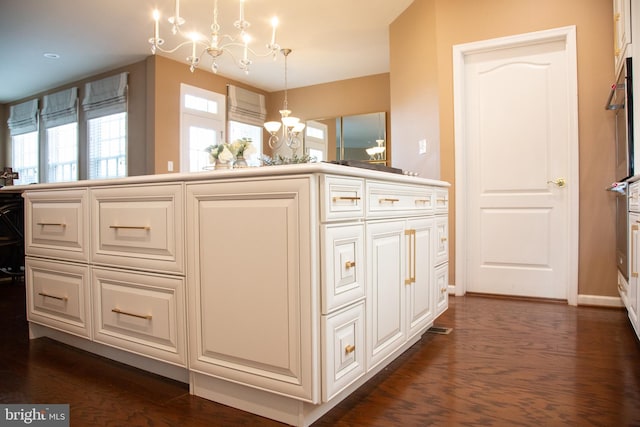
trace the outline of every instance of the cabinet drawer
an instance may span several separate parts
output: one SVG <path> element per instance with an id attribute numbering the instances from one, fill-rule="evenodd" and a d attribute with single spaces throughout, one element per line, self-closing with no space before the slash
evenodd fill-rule
<path id="1" fill-rule="evenodd" d="M 447 213 L 449 208 L 449 201 L 448 190 L 444 189 L 437 189 L 435 192 L 435 199 L 434 203 L 435 208 L 435 212 L 440 214 Z"/>
<path id="2" fill-rule="evenodd" d="M 92 263 L 119 267 L 124 266 L 136 269 L 175 273 L 184 273 L 182 236 L 183 220 L 183 193 L 181 184 L 174 185 L 152 185 L 148 186 L 96 189 L 91 191 L 93 228 Z"/>
<path id="3" fill-rule="evenodd" d="M 88 192 L 85 188 L 80 190 L 73 190 L 38 192 L 25 192 L 25 251 L 27 255 L 33 255 L 73 261 L 88 261 L 88 245 L 89 237 Z"/>
<path id="4" fill-rule="evenodd" d="M 364 224 L 353 224 L 351 225 L 323 225 L 322 240 L 323 255 L 322 260 L 322 313 L 326 314 L 335 309 L 349 304 L 365 296 L 364 267 L 365 263 L 364 254 Z"/>
<path id="5" fill-rule="evenodd" d="M 434 208 L 434 190 L 426 187 L 416 187 L 405 185 L 390 184 L 375 182 L 368 182 L 366 190 L 367 208 L 367 216 L 371 218 L 404 215 L 420 215 L 432 213 Z"/>
<path id="6" fill-rule="evenodd" d="M 93 267 L 92 278 L 94 297 L 94 337 L 95 341 L 182 366 L 186 366 L 186 329 L 184 305 L 184 282 L 182 278 L 98 268 Z"/>
<path id="7" fill-rule="evenodd" d="M 448 261 L 449 250 L 448 231 L 448 221 L 447 217 L 436 217 L 435 226 L 436 224 L 435 248 L 434 255 L 435 253 L 434 266 L 441 264 Z"/>
<path id="8" fill-rule="evenodd" d="M 322 316 L 323 356 L 323 371 L 322 396 L 324 402 L 328 401 L 362 376 L 365 372 L 365 353 L 364 330 L 365 315 L 364 301 L 349 308 L 328 316 Z"/>
<path id="9" fill-rule="evenodd" d="M 640 181 L 632 183 L 633 184 L 629 185 L 628 194 L 628 207 L 629 211 L 640 212 Z"/>
<path id="10" fill-rule="evenodd" d="M 446 263 L 435 268 L 434 273 L 434 280 L 435 284 L 434 289 L 436 293 L 435 297 L 436 307 L 436 317 L 438 316 L 448 308 L 448 264 Z"/>
<path id="11" fill-rule="evenodd" d="M 27 291 L 27 317 L 29 321 L 41 324 L 79 336 L 89 338 L 91 329 L 90 325 L 91 317 L 89 313 L 90 301 L 89 284 L 89 267 L 85 265 L 53 261 L 26 257 L 25 262 L 25 275 Z"/>
<path id="12" fill-rule="evenodd" d="M 322 206 L 322 221 L 361 218 L 364 216 L 364 180 L 356 178 L 349 178 L 330 176 L 325 176 L 321 182 Z"/>

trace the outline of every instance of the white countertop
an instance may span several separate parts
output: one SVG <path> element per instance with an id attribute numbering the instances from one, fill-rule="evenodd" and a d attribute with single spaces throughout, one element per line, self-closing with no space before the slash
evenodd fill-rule
<path id="1" fill-rule="evenodd" d="M 427 185 L 449 187 L 449 183 L 442 181 L 373 170 L 329 163 L 313 163 L 272 166 L 254 167 L 237 169 L 182 173 L 173 173 L 135 176 L 122 178 L 74 181 L 59 183 L 47 183 L 7 186 L 3 187 L 0 191 L 15 192 L 21 192 L 29 190 L 59 189 L 85 187 L 111 186 L 129 184 L 140 184 L 185 181 L 196 181 L 223 180 L 262 177 L 272 178 L 279 176 L 283 177 L 319 173 L 375 179 L 418 185 Z"/>

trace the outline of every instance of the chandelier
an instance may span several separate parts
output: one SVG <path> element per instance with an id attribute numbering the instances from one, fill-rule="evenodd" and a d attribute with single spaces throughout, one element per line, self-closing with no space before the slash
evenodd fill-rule
<path id="1" fill-rule="evenodd" d="M 213 21 L 210 26 L 209 37 L 205 38 L 200 32 L 185 34 L 181 28 L 186 22 L 184 18 L 180 16 L 180 0 L 176 0 L 174 16 L 169 17 L 168 21 L 172 27 L 171 31 L 173 35 L 179 35 L 186 40 L 171 49 L 163 48 L 165 41 L 159 34 L 159 26 L 160 14 L 158 10 L 154 10 L 153 14 L 154 24 L 154 34 L 149 40 L 151 47 L 151 52 L 155 55 L 157 51 L 168 53 L 173 53 L 185 46 L 191 45 L 191 55 L 186 58 L 192 72 L 197 68 L 204 56 L 208 55 L 212 60 L 211 69 L 216 74 L 218 70 L 217 60 L 223 53 L 228 53 L 241 70 L 248 74 L 252 61 L 248 55 L 260 57 L 272 55 L 275 61 L 280 47 L 276 42 L 276 29 L 278 25 L 278 17 L 272 18 L 272 33 L 270 42 L 266 46 L 267 51 L 259 54 L 248 46 L 252 39 L 247 31 L 251 24 L 245 19 L 244 8 L 244 0 L 239 0 L 239 16 L 233 25 L 240 32 L 235 36 L 221 33 L 221 29 L 218 19 L 218 0 L 214 0 Z"/>
<path id="2" fill-rule="evenodd" d="M 273 149 L 280 147 L 283 142 L 294 152 L 300 145 L 299 133 L 305 128 L 305 123 L 301 122 L 299 118 L 291 116 L 292 111 L 288 109 L 288 87 L 287 64 L 287 56 L 291 53 L 291 49 L 281 49 L 281 52 L 285 58 L 284 89 L 284 100 L 283 109 L 279 111 L 281 115 L 281 121 L 271 121 L 264 123 L 265 129 L 269 132 L 270 136 L 268 143 L 270 148 Z M 278 136 L 278 132 L 282 127 L 282 141 Z"/>

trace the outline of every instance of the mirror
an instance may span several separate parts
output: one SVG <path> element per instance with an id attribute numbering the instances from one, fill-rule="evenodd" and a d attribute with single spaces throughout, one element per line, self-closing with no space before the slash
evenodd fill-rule
<path id="1" fill-rule="evenodd" d="M 312 120 L 307 121 L 304 143 L 305 147 L 305 152 L 319 160 L 356 160 L 382 164 L 387 164 L 386 112 L 371 113 Z"/>

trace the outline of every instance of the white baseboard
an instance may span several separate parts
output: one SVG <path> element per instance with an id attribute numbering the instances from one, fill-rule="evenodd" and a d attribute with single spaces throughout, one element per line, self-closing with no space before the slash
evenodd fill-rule
<path id="1" fill-rule="evenodd" d="M 614 297 L 594 295 L 584 295 L 578 294 L 578 306 L 583 305 L 593 306 L 610 307 L 625 307 L 620 297 Z"/>

